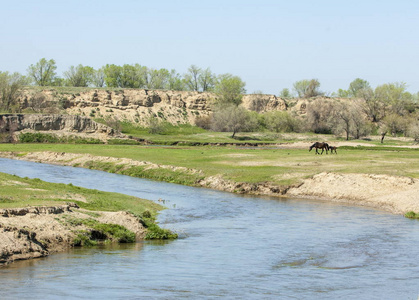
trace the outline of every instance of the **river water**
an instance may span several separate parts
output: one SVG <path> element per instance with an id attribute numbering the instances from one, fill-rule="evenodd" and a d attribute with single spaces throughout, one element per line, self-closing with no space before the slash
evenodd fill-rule
<path id="1" fill-rule="evenodd" d="M 165 242 L 150 242 L 83 249 L 75 249 L 40 259 L 18 262 L 0 269 L 0 299 L 190 299 L 419 299 L 419 222 L 373 209 L 341 205 L 319 201 L 241 196 L 212 190 L 151 181 L 91 170 L 4 159 L 0 159 L 0 171 L 24 177 L 39 178 L 46 181 L 68 183 L 89 188 L 128 194 L 156 201 L 161 197 L 168 208 L 159 215 L 160 225 L 178 232 L 181 236 L 177 240 Z"/>

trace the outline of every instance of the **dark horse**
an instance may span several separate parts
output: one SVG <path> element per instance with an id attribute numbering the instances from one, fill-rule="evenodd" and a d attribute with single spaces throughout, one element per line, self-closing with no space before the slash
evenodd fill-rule
<path id="1" fill-rule="evenodd" d="M 337 153 L 337 147 L 335 146 L 329 146 L 330 153 L 332 154 L 334 152 L 336 155 Z"/>
<path id="2" fill-rule="evenodd" d="M 321 142 L 315 142 L 314 144 L 310 146 L 309 151 L 311 151 L 314 147 L 316 150 L 315 149 L 316 153 L 317 154 L 322 154 L 323 154 L 324 150 L 326 150 L 326 154 L 328 154 L 329 146 L 327 143 Z M 320 153 L 318 151 L 318 149 L 322 149 L 322 152 Z"/>

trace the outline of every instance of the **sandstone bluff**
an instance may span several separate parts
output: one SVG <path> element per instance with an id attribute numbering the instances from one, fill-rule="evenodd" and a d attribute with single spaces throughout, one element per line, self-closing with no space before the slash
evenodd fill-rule
<path id="1" fill-rule="evenodd" d="M 217 97 L 214 93 L 206 92 L 184 91 L 157 90 L 135 89 L 82 89 L 77 92 L 60 92 L 53 88 L 47 89 L 26 88 L 22 93 L 19 99 L 19 104 L 22 109 L 28 108 L 35 111 L 45 111 L 52 110 L 51 112 L 57 113 L 49 108 L 57 107 L 57 104 L 69 114 L 96 117 L 103 117 L 114 116 L 119 119 L 144 125 L 150 116 L 159 118 L 174 124 L 183 124 L 187 123 L 194 124 L 194 120 L 200 116 L 206 116 L 211 113 L 213 102 Z M 257 94 L 250 95 L 244 95 L 242 104 L 246 109 L 261 112 L 277 110 L 287 110 L 286 101 L 273 95 Z"/>

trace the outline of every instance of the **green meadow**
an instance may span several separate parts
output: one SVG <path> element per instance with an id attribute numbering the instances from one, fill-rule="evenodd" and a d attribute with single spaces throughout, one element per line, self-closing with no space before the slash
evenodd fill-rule
<path id="1" fill-rule="evenodd" d="M 318 155 L 305 149 L 292 149 L 275 146 L 244 147 L 236 146 L 162 146 L 146 145 L 64 144 L 0 144 L 0 152 L 5 151 L 19 152 L 23 155 L 30 152 L 46 151 L 76 153 L 123 158 L 150 162 L 158 164 L 185 167 L 202 171 L 201 174 L 186 175 L 182 173 L 162 169 L 140 175 L 141 171 L 132 169 L 130 175 L 191 185 L 201 178 L 221 174 L 226 179 L 238 182 L 247 182 L 251 183 L 268 182 L 279 185 L 287 185 L 297 183 L 303 179 L 321 172 L 364 173 L 383 174 L 397 176 L 408 176 L 419 179 L 419 149 L 405 147 L 383 146 L 379 145 L 370 147 L 363 146 L 351 147 L 347 146 L 338 148 L 338 154 Z M 118 166 L 109 163 L 100 165 L 92 161 L 91 168 L 102 169 L 106 171 L 118 173 Z"/>

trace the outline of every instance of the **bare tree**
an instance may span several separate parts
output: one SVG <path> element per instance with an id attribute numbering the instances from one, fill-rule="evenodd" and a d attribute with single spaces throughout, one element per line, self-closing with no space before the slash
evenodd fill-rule
<path id="1" fill-rule="evenodd" d="M 245 108 L 231 104 L 226 106 L 220 107 L 220 106 L 213 112 L 212 129 L 215 131 L 223 131 L 232 132 L 232 138 L 234 138 L 236 134 L 241 131 L 249 131 L 257 127 L 257 122 Z"/>
<path id="2" fill-rule="evenodd" d="M 0 72 L 0 109 L 8 111 L 11 109 L 12 105 L 17 106 L 17 100 L 23 87 L 27 82 L 26 78 L 18 73 L 9 74 L 8 72 Z"/>

